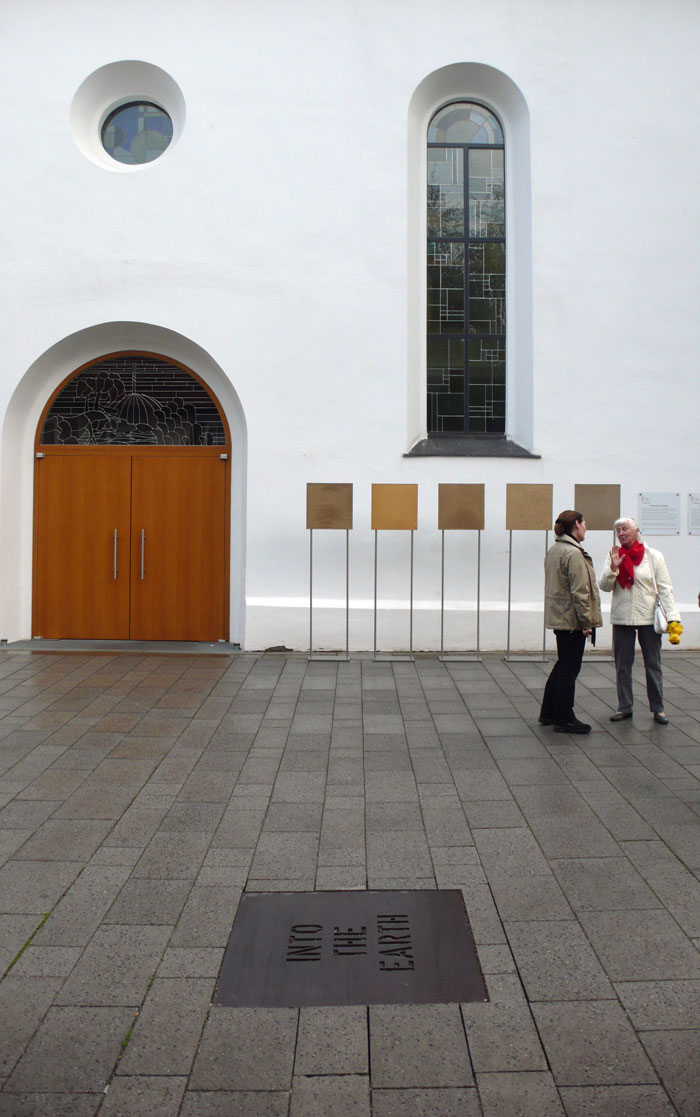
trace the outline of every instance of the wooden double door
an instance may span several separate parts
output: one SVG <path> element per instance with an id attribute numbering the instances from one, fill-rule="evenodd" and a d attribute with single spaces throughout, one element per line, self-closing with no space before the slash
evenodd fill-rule
<path id="1" fill-rule="evenodd" d="M 109 447 L 91 450 L 72 448 L 47 452 L 36 461 L 34 585 L 34 635 L 47 638 L 212 641 L 228 638 L 228 514 L 227 455 L 204 449 L 131 451 Z"/>

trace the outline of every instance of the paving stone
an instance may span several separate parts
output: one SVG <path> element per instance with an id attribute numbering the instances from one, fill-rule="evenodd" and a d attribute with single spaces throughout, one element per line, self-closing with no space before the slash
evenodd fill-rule
<path id="1" fill-rule="evenodd" d="M 600 964 L 581 929 L 576 922 L 531 922 L 506 922 L 506 930 L 512 951 L 530 1001 L 549 1000 L 576 1000 L 599 999 L 613 996 L 612 988 Z"/>
<path id="2" fill-rule="evenodd" d="M 700 980 L 684 981 L 640 981 L 615 983 L 615 990 L 636 1030 L 673 1029 L 685 1029 L 700 1028 Z"/>
<path id="3" fill-rule="evenodd" d="M 284 877 L 290 879 L 306 876 L 315 871 L 319 838 L 314 833 L 291 833 L 277 834 L 264 831 L 260 836 L 250 871 L 250 876 L 259 879 Z"/>
<path id="4" fill-rule="evenodd" d="M 200 1091 L 191 1091 L 186 1094 L 179 1117 L 247 1117 L 287 1117 L 288 1113 L 290 1095 L 289 1091 Z"/>
<path id="5" fill-rule="evenodd" d="M 241 887 L 203 886 L 196 885 L 192 890 L 170 940 L 171 946 L 199 949 L 226 948 L 242 891 Z"/>
<path id="6" fill-rule="evenodd" d="M 190 1079 L 191 1089 L 221 1090 L 290 1090 L 297 1028 L 298 1009 L 235 1009 L 215 1008 L 206 1023 Z"/>
<path id="7" fill-rule="evenodd" d="M 92 1117 L 97 1113 L 104 1096 L 100 1093 L 67 1093 L 34 1092 L 21 1094 L 0 1094 L 0 1117 Z"/>
<path id="8" fill-rule="evenodd" d="M 138 1006 L 143 999 L 150 979 L 156 970 L 170 933 L 171 927 L 136 926 L 99 927 L 77 965 L 56 998 L 55 1004 L 80 1006 L 125 1005 Z"/>
<path id="9" fill-rule="evenodd" d="M 188 1075 L 190 1071 L 210 1003 L 215 983 L 213 979 L 175 978 L 158 978 L 149 990 L 118 1068 L 117 1075 Z"/>
<path id="10" fill-rule="evenodd" d="M 50 1006 L 54 996 L 62 983 L 61 979 L 16 976 L 14 970 L 0 983 L 0 1017 L 2 1024 L 0 1031 L 0 1077 L 9 1075 Z"/>
<path id="11" fill-rule="evenodd" d="M 560 1094 L 568 1117 L 673 1117 L 677 1113 L 662 1086 L 639 1086 L 561 1087 Z"/>
<path id="12" fill-rule="evenodd" d="M 658 908 L 662 905 L 626 857 L 593 858 L 554 860 L 550 862 L 557 879 L 573 908 L 580 911 L 590 910 L 597 911 Z"/>
<path id="13" fill-rule="evenodd" d="M 121 1044 L 133 1020 L 133 1009 L 124 1007 L 94 1007 L 89 1009 L 73 1007 L 53 1007 L 48 1012 L 5 1086 L 5 1092 L 54 1091 L 77 1093 L 102 1091 L 109 1080 L 121 1049 Z"/>
<path id="14" fill-rule="evenodd" d="M 152 1117 L 156 1114 L 160 1117 L 177 1117 L 185 1090 L 187 1078 L 173 1075 L 167 1077 L 137 1076 L 129 1078 L 118 1074 L 111 1082 L 100 1112 L 103 1117 Z"/>
<path id="15" fill-rule="evenodd" d="M 375 1117 L 427 1117 L 431 1115 L 442 1117 L 481 1117 L 482 1113 L 476 1089 L 462 1088 L 444 1088 L 440 1089 L 372 1089 L 372 1112 Z"/>
<path id="16" fill-rule="evenodd" d="M 657 1084 L 657 1078 L 653 1068 L 617 1001 L 602 1000 L 581 1002 L 545 1002 L 531 1006 L 548 1060 L 558 1086 L 588 1085 Z"/>
<path id="17" fill-rule="evenodd" d="M 295 1076 L 324 1075 L 367 1075 L 369 1070 L 368 1051 L 368 1010 L 363 1006 L 340 1006 L 325 1008 L 302 1007 L 300 1011 L 294 1070 Z"/>
<path id="18" fill-rule="evenodd" d="M 106 924 L 136 924 L 175 925 L 183 909 L 191 888 L 190 882 L 186 880 L 155 880 L 140 878 L 132 878 L 126 882 L 119 895 L 103 919 Z"/>
<path id="19" fill-rule="evenodd" d="M 477 1073 L 477 1081 L 484 1117 L 558 1117 L 566 1114 L 550 1072 L 517 1072 L 515 1073 Z"/>
<path id="20" fill-rule="evenodd" d="M 135 877 L 193 880 L 198 872 L 212 837 L 210 834 L 198 832 L 170 833 L 157 832 L 153 837 L 134 869 Z"/>
<path id="21" fill-rule="evenodd" d="M 700 1112 L 700 1097 L 698 1067 L 700 1066 L 700 1030 L 675 1029 L 671 1030 L 643 1032 L 641 1036 L 642 1041 L 667 1092 L 680 1113 L 689 1117 Z"/>
<path id="22" fill-rule="evenodd" d="M 0 867 L 0 914 L 11 914 L 32 913 L 40 915 L 50 911 L 83 868 L 83 863 L 79 861 L 22 861 L 10 860 Z"/>
<path id="23" fill-rule="evenodd" d="M 168 947 L 158 969 L 158 978 L 217 978 L 220 969 L 224 953 L 224 948 L 200 948 Z"/>
<path id="24" fill-rule="evenodd" d="M 378 1088 L 397 1087 L 474 1086 L 463 1025 L 458 1005 L 445 1005 L 383 1006 L 370 1006 L 370 1055 L 373 1085 Z M 441 1054 L 438 1060 L 435 1056 L 436 1051 Z"/>
<path id="25" fill-rule="evenodd" d="M 461 1006 L 473 1068 L 477 1072 L 545 1071 L 547 1064 L 519 978 L 514 974 L 496 974 L 488 976 L 487 987 L 490 1000 L 487 1004 L 466 1004 Z"/>
<path id="26" fill-rule="evenodd" d="M 44 861 L 89 860 L 110 829 L 110 823 L 103 821 L 49 819 L 35 833 L 14 855 L 15 860 Z"/>
<path id="27" fill-rule="evenodd" d="M 294 1077 L 290 1109 L 290 1117 L 307 1117 L 311 1112 L 316 1117 L 336 1117 L 339 1113 L 361 1117 L 371 1117 L 369 1081 L 367 1076 L 351 1075 L 333 1076 Z"/>
<path id="28" fill-rule="evenodd" d="M 23 953 L 13 967 L 12 972 L 14 976 L 39 977 L 65 977 L 72 971 L 82 952 L 81 947 L 68 947 L 34 946 L 30 945 Z"/>
<path id="29" fill-rule="evenodd" d="M 700 955 L 667 911 L 653 911 L 624 912 L 581 912 L 578 918 L 608 975 L 613 981 L 640 980 L 689 979 L 700 978 Z"/>

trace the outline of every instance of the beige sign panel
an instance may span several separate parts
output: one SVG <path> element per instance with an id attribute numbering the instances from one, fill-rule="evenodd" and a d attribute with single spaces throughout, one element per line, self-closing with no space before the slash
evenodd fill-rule
<path id="1" fill-rule="evenodd" d="M 372 484 L 372 517 L 371 524 L 372 530 L 417 530 L 417 504 L 418 488 L 417 484 Z"/>
<path id="2" fill-rule="evenodd" d="M 482 530 L 484 526 L 485 488 L 484 484 L 453 484 L 443 483 L 438 485 L 438 530 Z"/>
<path id="3" fill-rule="evenodd" d="M 582 485 L 576 484 L 573 509 L 581 512 L 589 530 L 612 530 L 614 521 L 620 517 L 620 485 Z"/>
<path id="4" fill-rule="evenodd" d="M 353 485 L 348 483 L 307 483 L 307 529 L 353 529 Z"/>
<path id="5" fill-rule="evenodd" d="M 507 484 L 506 489 L 506 529 L 511 530 L 551 530 L 553 525 L 553 486 L 549 484 Z"/>

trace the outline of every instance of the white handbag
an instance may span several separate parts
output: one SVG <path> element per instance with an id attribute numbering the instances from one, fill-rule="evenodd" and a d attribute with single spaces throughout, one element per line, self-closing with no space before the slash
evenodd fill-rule
<path id="1" fill-rule="evenodd" d="M 652 574 L 654 581 L 654 585 L 656 596 L 654 611 L 654 629 L 657 634 L 662 634 L 668 632 L 669 623 L 667 618 L 658 593 L 658 589 L 652 563 Z"/>

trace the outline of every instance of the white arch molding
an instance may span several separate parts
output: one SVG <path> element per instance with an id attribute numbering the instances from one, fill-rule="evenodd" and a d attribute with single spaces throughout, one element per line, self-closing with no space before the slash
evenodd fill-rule
<path id="1" fill-rule="evenodd" d="M 136 322 L 109 322 L 85 328 L 59 341 L 38 357 L 22 376 L 9 402 L 2 430 L 2 476 L 0 484 L 0 562 L 0 637 L 10 641 L 28 637 L 31 632 L 34 480 L 34 441 L 41 412 L 58 385 L 81 365 L 121 350 L 143 350 L 176 360 L 196 372 L 216 396 L 226 416 L 231 434 L 230 641 L 243 645 L 245 626 L 245 555 L 247 431 L 243 409 L 231 381 L 213 357 L 192 340 L 176 332 L 152 324 Z"/>
<path id="2" fill-rule="evenodd" d="M 476 101 L 495 111 L 504 126 L 505 142 L 507 349 L 506 412 L 506 435 L 525 449 L 533 450 L 533 393 L 532 262 L 530 144 L 529 112 L 525 98 L 514 82 L 505 73 L 482 63 L 462 62 L 445 66 L 429 74 L 414 91 L 408 110 L 408 171 L 407 194 L 408 222 L 408 371 L 407 438 L 408 449 L 427 435 L 426 309 L 426 269 L 427 217 L 426 212 L 427 128 L 435 111 L 450 101 Z"/>

